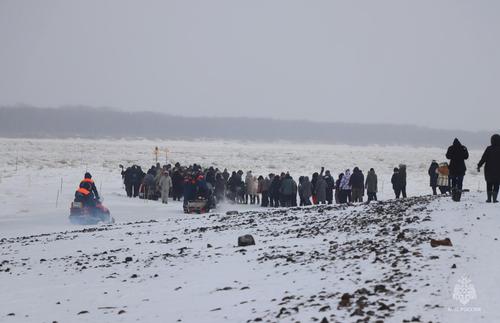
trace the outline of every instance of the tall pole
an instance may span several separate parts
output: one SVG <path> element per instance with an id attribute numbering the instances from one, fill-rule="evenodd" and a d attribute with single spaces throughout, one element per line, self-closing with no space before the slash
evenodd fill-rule
<path id="1" fill-rule="evenodd" d="M 156 145 L 154 152 L 155 156 L 155 163 L 159 163 L 158 162 L 159 149 Z"/>

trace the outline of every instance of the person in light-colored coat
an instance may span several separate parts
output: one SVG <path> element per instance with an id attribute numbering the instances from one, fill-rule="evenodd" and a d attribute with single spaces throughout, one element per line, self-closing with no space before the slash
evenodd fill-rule
<path id="1" fill-rule="evenodd" d="M 350 183 L 351 173 L 349 169 L 346 169 L 342 178 L 340 182 L 340 190 L 339 199 L 340 203 L 346 203 L 351 202 L 351 187 Z"/>
<path id="2" fill-rule="evenodd" d="M 443 162 L 439 164 L 437 171 L 438 175 L 437 183 L 436 183 L 439 189 L 441 194 L 446 194 L 450 189 L 449 171 L 449 167 L 447 162 Z"/>
<path id="3" fill-rule="evenodd" d="M 260 204 L 260 200 L 259 196 L 258 187 L 259 185 L 258 178 L 254 176 L 251 182 L 251 187 L 249 190 L 248 188 L 251 201 L 251 204 Z"/>
<path id="4" fill-rule="evenodd" d="M 245 195 L 245 204 L 247 204 L 249 203 L 249 199 L 253 200 L 253 196 L 255 196 L 256 192 L 254 192 L 254 177 L 252 173 L 252 171 L 248 171 L 245 180 L 245 190 L 246 188 Z"/>
<path id="5" fill-rule="evenodd" d="M 159 180 L 158 183 L 159 188 L 160 188 L 162 203 L 167 204 L 168 202 L 168 198 L 170 190 L 172 187 L 172 182 L 171 177 L 170 177 L 168 172 L 162 170 L 162 172 Z"/>

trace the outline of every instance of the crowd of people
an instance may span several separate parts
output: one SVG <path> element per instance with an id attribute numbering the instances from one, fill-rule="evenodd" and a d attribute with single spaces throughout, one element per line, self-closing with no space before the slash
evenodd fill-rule
<path id="1" fill-rule="evenodd" d="M 128 197 L 140 197 L 148 199 L 160 199 L 164 203 L 168 203 L 169 198 L 180 201 L 183 197 L 184 203 L 199 197 L 213 200 L 213 203 L 225 200 L 233 203 L 246 204 L 259 204 L 264 207 L 278 207 L 305 206 L 315 204 L 324 204 L 362 202 L 366 193 L 367 201 L 377 201 L 378 181 L 375 169 L 371 168 L 366 174 L 358 167 L 347 169 L 334 178 L 331 172 L 323 167 L 319 172 L 315 172 L 310 176 L 300 176 L 297 180 L 288 172 L 256 176 L 252 171 L 244 172 L 240 170 L 230 172 L 226 169 L 222 170 L 212 167 L 204 168 L 196 164 L 185 166 L 178 163 L 174 165 L 169 164 L 162 166 L 158 163 L 145 172 L 137 164 L 122 170 L 122 177 Z M 433 160 L 429 168 L 428 173 L 433 194 L 438 194 L 437 189 L 442 194 L 461 194 L 466 169 L 465 162 L 469 156 L 467 148 L 457 138 L 447 150 L 446 157 L 449 161 L 439 163 Z M 478 166 L 478 171 L 484 165 L 487 184 L 488 202 L 497 202 L 500 178 L 500 135 L 494 135 L 491 139 L 491 145 L 486 149 Z M 395 198 L 406 198 L 407 174 L 406 165 L 400 164 L 394 170 L 391 180 Z"/>
<path id="2" fill-rule="evenodd" d="M 169 198 L 180 201 L 182 197 L 185 202 L 200 197 L 220 201 L 225 200 L 233 203 L 244 204 L 259 204 L 264 207 L 276 207 L 305 206 L 315 204 L 326 204 L 356 202 L 362 202 L 366 193 L 368 201 L 377 200 L 378 180 L 374 168 L 370 169 L 366 177 L 358 167 L 354 167 L 352 172 L 348 169 L 338 175 L 337 180 L 332 176 L 330 171 L 323 168 L 310 176 L 300 176 L 297 182 L 289 172 L 256 176 L 251 170 L 245 173 L 241 170 L 230 172 L 226 169 L 222 170 L 213 167 L 203 168 L 199 165 L 184 166 L 178 163 L 174 165 L 169 164 L 161 166 L 158 162 L 145 173 L 139 165 L 134 165 L 122 170 L 122 177 L 128 197 L 138 197 L 155 200 L 161 199 L 163 203 L 168 203 Z M 406 185 L 400 185 L 404 192 Z M 405 165 L 399 165 L 402 170 Z"/>

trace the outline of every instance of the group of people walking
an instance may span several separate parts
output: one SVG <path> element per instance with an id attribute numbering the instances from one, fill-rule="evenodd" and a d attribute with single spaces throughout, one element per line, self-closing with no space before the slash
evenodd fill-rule
<path id="1" fill-rule="evenodd" d="M 461 193 L 463 190 L 463 181 L 467 170 L 465 162 L 469 157 L 468 149 L 455 137 L 453 144 L 447 149 L 446 157 L 451 163 L 445 162 L 437 163 L 437 161 L 433 160 L 428 170 L 428 174 L 430 178 L 430 185 L 435 196 L 437 193 L 437 187 L 442 195 L 451 191 L 452 196 L 455 201 L 459 201 Z M 484 165 L 484 174 L 486 183 L 487 203 L 498 203 L 498 196 L 500 180 L 500 134 L 495 134 L 491 137 L 490 144 L 485 150 L 480 161 L 477 165 L 477 170 L 479 173 Z"/>
<path id="2" fill-rule="evenodd" d="M 256 176 L 251 170 L 245 173 L 241 170 L 230 172 L 226 169 L 222 170 L 213 167 L 203 168 L 199 165 L 184 166 L 178 163 L 174 165 L 169 164 L 162 166 L 158 163 L 144 173 L 139 165 L 134 165 L 122 170 L 122 177 L 128 197 L 140 197 L 150 199 L 161 199 L 163 203 L 168 203 L 169 198 L 180 201 L 182 197 L 185 201 L 199 197 L 210 198 L 218 202 L 224 200 L 241 204 L 259 204 L 264 207 L 274 207 L 305 206 L 315 204 L 324 204 L 362 202 L 366 193 L 368 201 L 377 201 L 378 179 L 375 171 L 372 167 L 366 174 L 358 167 L 347 169 L 334 178 L 331 172 L 323 167 L 319 172 L 315 172 L 310 176 L 300 176 L 297 182 L 289 172 Z M 456 138 L 445 154 L 449 162 L 439 162 L 433 160 L 428 170 L 433 194 L 437 194 L 437 188 L 441 194 L 451 193 L 454 198 L 458 193 L 458 201 L 463 190 L 463 181 L 466 171 L 465 161 L 470 157 L 467 148 Z M 500 135 L 496 134 L 491 137 L 491 144 L 485 151 L 477 166 L 478 170 L 484 166 L 487 185 L 487 202 L 497 202 L 500 182 Z M 407 198 L 407 165 L 401 164 L 394 169 L 391 181 L 395 198 Z"/>
<path id="3" fill-rule="evenodd" d="M 358 202 L 362 202 L 366 193 L 369 201 L 377 200 L 378 180 L 374 168 L 370 169 L 366 177 L 358 167 L 354 167 L 352 172 L 348 168 L 335 179 L 330 172 L 322 167 L 320 171 L 312 174 L 311 179 L 307 176 L 300 176 L 297 182 L 288 171 L 277 174 L 270 174 L 266 176 L 255 176 L 250 170 L 246 174 L 241 170 L 230 172 L 226 169 L 222 171 L 217 168 L 211 167 L 204 169 L 198 165 L 183 166 L 177 163 L 173 165 L 153 165 L 145 174 L 140 166 L 133 165 L 122 170 L 122 177 L 126 192 L 128 197 L 137 197 L 154 200 L 161 199 L 163 203 L 168 203 L 169 198 L 180 201 L 181 197 L 186 201 L 200 196 L 206 198 L 213 196 L 216 201 L 226 200 L 230 202 L 242 204 L 259 204 L 264 207 L 271 207 Z"/>
<path id="4" fill-rule="evenodd" d="M 139 165 L 133 165 L 124 169 L 123 166 L 121 173 L 126 192 L 128 197 L 138 197 L 151 200 L 157 200 L 161 198 L 163 203 L 168 203 L 169 198 L 180 201 L 184 197 L 185 199 L 203 190 L 205 195 L 208 188 L 202 187 L 205 181 L 199 175 L 204 175 L 200 167 L 195 164 L 189 167 L 183 167 L 178 163 L 173 166 L 169 164 L 162 166 L 158 163 L 154 165 L 145 173 Z M 193 183 L 197 185 L 194 189 Z"/>

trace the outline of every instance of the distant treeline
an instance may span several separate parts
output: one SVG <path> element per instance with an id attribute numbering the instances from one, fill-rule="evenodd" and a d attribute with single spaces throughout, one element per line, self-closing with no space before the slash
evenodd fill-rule
<path id="1" fill-rule="evenodd" d="M 408 125 L 370 124 L 360 124 L 329 122 L 291 121 L 260 118 L 235 118 L 185 117 L 149 112 L 127 112 L 104 108 L 77 107 L 63 108 L 40 108 L 21 106 L 14 107 L 0 107 L 0 136 L 7 137 L 65 138 L 70 137 L 97 138 L 121 138 L 182 139 L 218 139 L 264 141 L 284 140 L 288 141 L 362 145 L 403 145 L 444 147 L 450 145 L 456 136 L 469 148 L 480 148 L 488 145 L 492 132 L 472 132 L 457 130 L 441 130 Z"/>

